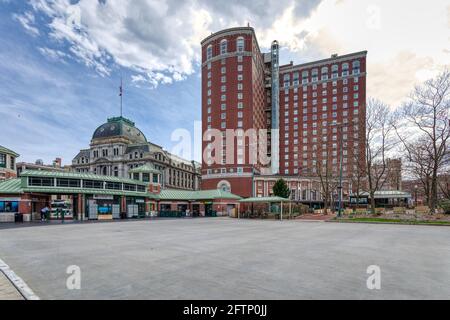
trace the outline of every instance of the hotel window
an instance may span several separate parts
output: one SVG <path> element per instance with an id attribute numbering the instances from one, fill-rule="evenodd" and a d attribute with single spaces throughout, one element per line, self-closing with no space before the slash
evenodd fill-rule
<path id="1" fill-rule="evenodd" d="M 222 95 L 221 97 L 221 101 L 226 101 L 226 95 Z"/>
<path id="2" fill-rule="evenodd" d="M 332 78 L 335 79 L 338 77 L 338 65 L 333 65 L 332 68 Z"/>
<path id="3" fill-rule="evenodd" d="M 207 69 L 210 70 L 211 69 L 211 65 L 210 61 L 207 65 Z"/>
<path id="4" fill-rule="evenodd" d="M 227 40 L 225 39 L 221 41 L 220 44 L 220 53 L 223 54 L 227 53 Z"/>
<path id="5" fill-rule="evenodd" d="M 207 74 L 208 79 L 211 78 L 211 72 L 208 72 L 208 76 Z"/>
<path id="6" fill-rule="evenodd" d="M 211 98 L 208 98 L 207 103 L 209 105 L 211 105 Z"/>
<path id="7" fill-rule="evenodd" d="M 208 89 L 207 94 L 209 96 L 211 96 L 211 91 L 212 93 L 211 89 Z"/>
<path id="8" fill-rule="evenodd" d="M 236 42 L 237 52 L 243 52 L 244 50 L 244 38 L 240 37 L 239 37 Z"/>
<path id="9" fill-rule="evenodd" d="M 318 80 L 318 69 L 313 69 L 312 72 L 312 82 L 317 82 Z"/>
<path id="10" fill-rule="evenodd" d="M 207 48 L 207 60 L 211 59 L 212 57 L 212 45 L 209 45 Z"/>
<path id="11" fill-rule="evenodd" d="M 302 74 L 302 84 L 307 84 L 308 82 L 309 72 L 307 71 L 303 71 Z M 306 91 L 306 89 L 303 90 Z"/>
<path id="12" fill-rule="evenodd" d="M 360 73 L 360 61 L 356 60 L 357 61 L 353 61 L 352 66 L 353 70 L 353 74 L 355 75 Z"/>
<path id="13" fill-rule="evenodd" d="M 238 112 L 238 118 L 242 118 L 243 116 L 243 112 L 239 111 L 241 112 Z"/>
<path id="14" fill-rule="evenodd" d="M 238 109 L 243 109 L 243 103 L 242 102 L 238 102 Z"/>
<path id="15" fill-rule="evenodd" d="M 299 85 L 299 73 L 297 72 L 296 71 L 293 75 L 293 84 L 294 86 Z"/>
<path id="16" fill-rule="evenodd" d="M 226 67 L 222 67 L 221 70 L 222 75 L 223 74 L 226 73 Z"/>
<path id="17" fill-rule="evenodd" d="M 242 128 L 243 126 L 243 121 L 238 121 L 237 126 L 238 128 Z"/>
<path id="18" fill-rule="evenodd" d="M 328 78 L 328 67 L 323 67 L 321 70 L 321 80 L 327 80 Z"/>
<path id="19" fill-rule="evenodd" d="M 207 109 L 207 113 L 210 114 L 211 112 L 211 107 L 208 107 Z"/>
<path id="20" fill-rule="evenodd" d="M 238 84 L 237 88 L 238 86 L 238 90 L 243 90 L 243 84 L 242 83 L 238 83 Z"/>
<path id="21" fill-rule="evenodd" d="M 207 83 L 207 87 L 211 87 L 211 81 L 210 79 Z"/>
<path id="22" fill-rule="evenodd" d="M 359 90 L 359 86 L 357 85 L 355 85 L 353 89 L 354 91 L 358 91 Z"/>
<path id="23" fill-rule="evenodd" d="M 221 124 L 221 128 L 224 129 L 226 129 L 226 122 L 222 122 Z"/>
<path id="24" fill-rule="evenodd" d="M 238 74 L 237 78 L 239 82 L 240 81 L 243 81 L 243 75 L 242 74 Z"/>
<path id="25" fill-rule="evenodd" d="M 285 74 L 283 78 L 284 86 L 285 87 L 289 87 L 290 85 L 290 74 Z"/>
<path id="26" fill-rule="evenodd" d="M 224 120 L 226 119 L 226 113 L 222 113 L 221 115 L 221 119 Z"/>
<path id="27" fill-rule="evenodd" d="M 237 72 L 242 72 L 243 70 L 243 65 L 238 65 L 237 70 L 239 71 Z"/>
<path id="28" fill-rule="evenodd" d="M 238 93 L 237 98 L 238 96 L 238 100 L 242 100 L 243 98 L 243 93 Z"/>
<path id="29" fill-rule="evenodd" d="M 224 111 L 226 110 L 226 104 L 221 104 L 221 110 Z"/>
<path id="30" fill-rule="evenodd" d="M 222 86 L 221 87 L 221 92 L 226 92 L 226 86 L 224 85 Z"/>
<path id="31" fill-rule="evenodd" d="M 349 74 L 349 65 L 348 63 L 344 63 L 342 66 L 342 76 L 348 76 Z"/>
<path id="32" fill-rule="evenodd" d="M 221 82 L 224 83 L 226 82 L 226 76 L 222 76 L 221 78 Z"/>
<path id="33" fill-rule="evenodd" d="M 356 99 L 360 98 L 359 97 L 359 94 L 357 93 L 355 93 L 353 98 Z"/>

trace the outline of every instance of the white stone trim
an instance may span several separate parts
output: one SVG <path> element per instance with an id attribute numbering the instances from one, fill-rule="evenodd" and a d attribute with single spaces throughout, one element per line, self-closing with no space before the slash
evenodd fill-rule
<path id="1" fill-rule="evenodd" d="M 0 260 L 0 270 L 7 278 L 11 283 L 19 292 L 26 300 L 40 300 L 40 299 L 28 286 L 24 281 L 24 280 L 19 277 L 15 273 L 1 258 Z"/>

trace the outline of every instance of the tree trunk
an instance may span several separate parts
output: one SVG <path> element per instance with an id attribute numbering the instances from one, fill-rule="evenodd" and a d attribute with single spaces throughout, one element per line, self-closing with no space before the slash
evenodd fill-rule
<path id="1" fill-rule="evenodd" d="M 375 193 L 371 191 L 370 194 L 371 211 L 372 214 L 375 214 Z"/>

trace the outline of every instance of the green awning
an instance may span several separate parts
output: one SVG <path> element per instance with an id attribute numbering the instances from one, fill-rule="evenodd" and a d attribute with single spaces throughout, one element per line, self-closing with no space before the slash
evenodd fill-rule
<path id="1" fill-rule="evenodd" d="M 291 200 L 286 198 L 278 197 L 258 197 L 254 198 L 251 198 L 240 200 L 240 203 L 266 203 L 285 202 L 290 202 Z"/>

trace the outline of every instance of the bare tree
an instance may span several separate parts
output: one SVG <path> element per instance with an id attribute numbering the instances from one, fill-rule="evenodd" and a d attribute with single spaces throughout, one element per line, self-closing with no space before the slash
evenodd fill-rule
<path id="1" fill-rule="evenodd" d="M 353 193 L 356 197 L 356 203 L 358 207 L 362 195 L 361 191 L 367 189 L 367 181 L 366 168 L 365 157 L 358 153 L 353 153 L 353 162 L 355 167 L 351 171 L 349 175 L 349 179 L 353 188 L 349 189 L 349 193 Z"/>
<path id="2" fill-rule="evenodd" d="M 413 129 L 418 133 L 420 141 L 427 141 L 423 144 L 426 146 L 423 152 L 417 160 L 429 162 L 431 173 L 429 205 L 433 213 L 435 213 L 438 199 L 438 176 L 443 168 L 449 152 L 450 132 L 450 72 L 447 69 L 435 78 L 427 81 L 424 84 L 416 86 L 410 97 L 410 101 L 403 106 L 399 112 L 399 119 L 402 120 L 398 126 L 402 126 L 407 129 Z M 410 149 L 414 147 L 411 141 L 417 138 L 408 130 L 403 135 L 397 127 L 397 134 L 405 147 Z"/>
<path id="3" fill-rule="evenodd" d="M 392 114 L 388 106 L 379 100 L 372 98 L 370 98 L 367 105 L 366 126 L 366 139 L 365 143 L 366 147 L 366 167 L 370 204 L 372 213 L 375 213 L 375 193 L 380 190 L 383 186 L 388 169 L 388 154 L 396 144 L 393 136 L 394 130 L 392 119 Z"/>
<path id="4" fill-rule="evenodd" d="M 316 162 L 316 173 L 319 179 L 320 185 L 320 193 L 322 198 L 324 202 L 324 210 L 326 214 L 328 208 L 332 206 L 333 202 L 333 193 L 337 190 L 338 184 L 338 178 L 333 171 L 332 164 L 331 160 L 327 158 Z"/>

